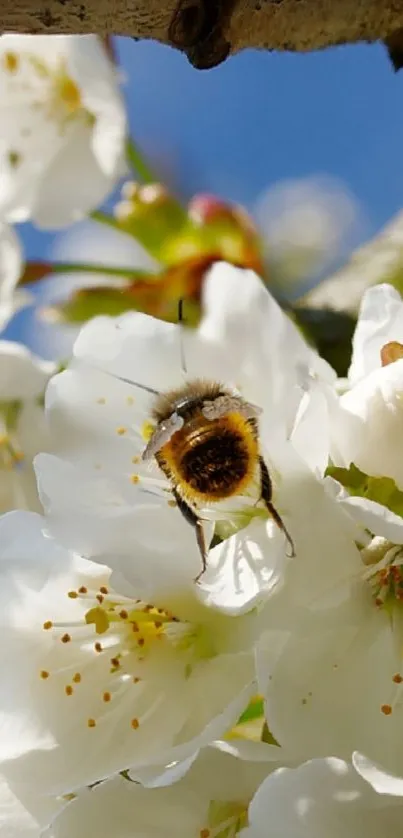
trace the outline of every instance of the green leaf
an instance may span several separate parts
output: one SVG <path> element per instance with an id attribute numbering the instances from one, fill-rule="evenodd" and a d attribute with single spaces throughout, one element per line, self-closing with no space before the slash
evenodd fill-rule
<path id="1" fill-rule="evenodd" d="M 241 725 L 254 720 L 259 719 L 264 716 L 264 703 L 263 699 L 259 696 L 252 699 L 246 709 L 242 714 L 238 720 L 237 725 Z"/>
<path id="2" fill-rule="evenodd" d="M 332 477 L 336 480 L 348 491 L 350 495 L 363 497 L 376 502 L 384 506 L 399 516 L 403 517 L 403 492 L 397 487 L 395 482 L 392 478 L 386 477 L 374 477 L 366 474 L 351 463 L 348 469 L 330 465 L 327 469 L 326 474 Z"/>

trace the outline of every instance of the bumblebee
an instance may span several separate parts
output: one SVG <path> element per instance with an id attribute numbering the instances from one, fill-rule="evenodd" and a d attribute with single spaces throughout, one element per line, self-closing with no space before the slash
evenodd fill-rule
<path id="1" fill-rule="evenodd" d="M 258 473 L 260 480 L 260 497 L 278 527 L 284 532 L 294 556 L 293 542 L 279 514 L 272 503 L 272 482 L 259 447 L 258 416 L 262 410 L 218 383 L 197 380 L 188 383 L 179 389 L 157 395 L 151 413 L 156 425 L 142 456 L 143 461 L 155 458 L 158 465 L 170 482 L 177 505 L 184 518 L 194 528 L 202 562 L 202 569 L 195 581 L 199 580 L 206 569 L 208 552 L 198 508 L 203 505 L 220 501 L 243 493 L 255 479 Z"/>

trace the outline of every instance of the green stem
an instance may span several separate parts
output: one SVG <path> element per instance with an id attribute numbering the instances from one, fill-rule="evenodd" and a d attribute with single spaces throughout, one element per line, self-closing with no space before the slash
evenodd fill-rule
<path id="1" fill-rule="evenodd" d="M 143 154 L 135 143 L 132 138 L 128 138 L 126 145 L 126 156 L 131 167 L 144 183 L 155 183 L 158 179 L 153 173 L 145 159 Z"/>

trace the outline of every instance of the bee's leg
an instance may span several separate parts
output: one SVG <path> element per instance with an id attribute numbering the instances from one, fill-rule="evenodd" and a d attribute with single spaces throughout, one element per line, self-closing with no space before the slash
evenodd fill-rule
<path id="1" fill-rule="evenodd" d="M 264 459 L 260 456 L 259 461 L 261 481 L 261 497 L 275 522 L 285 535 L 291 551 L 288 557 L 293 558 L 295 555 L 295 550 L 294 543 L 281 517 L 275 508 L 272 503 L 272 482 L 266 465 Z"/>
<path id="2" fill-rule="evenodd" d="M 199 549 L 202 561 L 202 570 L 197 576 L 194 581 L 197 583 L 205 571 L 207 566 L 207 553 L 202 523 L 195 512 L 180 495 L 174 488 L 173 494 L 177 503 L 178 508 L 185 519 L 195 530 L 197 544 Z"/>

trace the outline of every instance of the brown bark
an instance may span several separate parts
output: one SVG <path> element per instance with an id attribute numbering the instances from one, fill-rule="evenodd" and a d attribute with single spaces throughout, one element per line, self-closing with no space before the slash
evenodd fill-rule
<path id="1" fill-rule="evenodd" d="M 320 49 L 335 44 L 382 40 L 387 44 L 395 68 L 402 66 L 403 52 L 403 0 L 2 0 L 2 30 L 33 33 L 84 33 L 95 32 L 103 36 L 113 34 L 127 35 L 137 38 L 153 38 L 183 50 L 195 66 L 206 68 L 218 64 L 230 54 L 247 47 L 304 51 Z"/>

